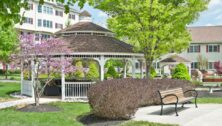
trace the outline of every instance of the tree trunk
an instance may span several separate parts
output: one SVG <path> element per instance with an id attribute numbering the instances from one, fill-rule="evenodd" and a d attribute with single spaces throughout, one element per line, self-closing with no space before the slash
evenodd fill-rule
<path id="1" fill-rule="evenodd" d="M 7 81 L 8 77 L 8 66 L 9 65 L 5 64 L 5 78 Z"/>
<path id="2" fill-rule="evenodd" d="M 151 71 L 152 63 L 153 61 L 146 60 L 146 78 L 149 79 L 151 78 Z"/>
<path id="3" fill-rule="evenodd" d="M 39 97 L 37 89 L 37 87 L 35 87 L 34 92 L 35 105 L 35 106 L 39 106 Z"/>

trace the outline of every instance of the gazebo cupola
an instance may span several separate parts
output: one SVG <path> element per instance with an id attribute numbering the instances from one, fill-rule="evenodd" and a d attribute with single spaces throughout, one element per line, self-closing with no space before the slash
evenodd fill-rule
<path id="1" fill-rule="evenodd" d="M 87 22 L 91 22 L 92 20 L 92 15 L 87 11 L 82 11 L 84 12 L 80 13 L 79 18 L 80 22 L 85 22 L 83 21 Z"/>

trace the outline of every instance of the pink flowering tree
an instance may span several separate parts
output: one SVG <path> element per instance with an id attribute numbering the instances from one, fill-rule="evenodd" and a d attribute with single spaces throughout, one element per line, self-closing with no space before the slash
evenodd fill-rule
<path id="1" fill-rule="evenodd" d="M 46 86 L 47 85 L 52 81 L 53 77 L 52 78 L 52 73 L 60 73 L 63 71 L 64 73 L 68 73 L 75 72 L 76 68 L 72 65 L 72 59 L 65 58 L 61 59 L 60 55 L 66 55 L 71 52 L 70 51 L 68 47 L 62 40 L 57 38 L 53 38 L 48 40 L 44 40 L 40 42 L 36 43 L 34 40 L 34 36 L 32 35 L 25 35 L 20 37 L 20 42 L 21 40 L 20 47 L 20 51 L 19 58 L 23 63 L 26 62 L 32 61 L 32 72 L 34 77 L 33 78 L 33 87 L 34 91 L 35 105 L 38 106 L 39 104 L 39 100 Z M 47 81 L 42 84 L 40 83 L 39 78 L 40 73 L 47 73 Z"/>
<path id="2" fill-rule="evenodd" d="M 222 74 L 222 65 L 220 61 L 216 62 L 215 61 L 214 66 L 218 74 Z"/>

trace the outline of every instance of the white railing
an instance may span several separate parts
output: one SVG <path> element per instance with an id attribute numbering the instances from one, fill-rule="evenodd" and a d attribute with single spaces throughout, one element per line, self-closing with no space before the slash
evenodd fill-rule
<path id="1" fill-rule="evenodd" d="M 24 95 L 31 96 L 32 98 L 33 94 L 33 88 L 32 81 L 27 80 L 23 80 L 21 86 L 21 94 Z"/>
<path id="2" fill-rule="evenodd" d="M 65 100 L 68 101 L 87 101 L 87 97 L 88 89 L 96 82 L 65 82 Z"/>

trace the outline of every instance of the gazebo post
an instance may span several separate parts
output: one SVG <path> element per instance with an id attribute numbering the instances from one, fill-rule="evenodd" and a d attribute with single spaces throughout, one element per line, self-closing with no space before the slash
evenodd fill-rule
<path id="1" fill-rule="evenodd" d="M 143 60 L 139 60 L 140 64 L 140 75 L 141 79 L 142 79 L 144 75 L 143 72 Z"/>
<path id="2" fill-rule="evenodd" d="M 31 60 L 31 80 L 32 84 L 35 85 L 35 72 L 36 68 L 33 58 Z M 34 87 L 33 85 L 32 90 L 33 88 L 32 92 L 32 96 L 34 99 L 34 94 L 35 96 L 34 91 Z"/>
<path id="3" fill-rule="evenodd" d="M 21 87 L 21 94 L 23 94 L 23 82 L 24 78 L 23 65 L 23 61 L 21 61 L 21 68 L 20 66 L 21 72 L 20 76 L 21 80 L 20 78 L 21 85 L 20 83 Z"/>
<path id="4" fill-rule="evenodd" d="M 122 62 L 124 62 L 124 67 L 123 70 L 124 68 L 123 73 L 123 78 L 126 78 L 127 76 L 127 60 L 126 59 Z"/>
<path id="5" fill-rule="evenodd" d="M 65 99 L 65 77 L 64 68 L 64 64 L 62 64 L 61 71 L 61 88 L 62 92 L 61 90 L 62 94 L 62 101 L 66 100 Z M 63 61 L 64 60 L 64 56 L 61 56 L 61 60 Z"/>
<path id="6" fill-rule="evenodd" d="M 132 77 L 135 78 L 135 74 L 136 66 L 135 67 L 136 62 L 135 61 L 135 57 L 133 57 L 132 62 Z"/>
<path id="7" fill-rule="evenodd" d="M 101 58 L 97 61 L 99 61 L 100 69 L 100 80 L 103 81 L 104 79 L 104 73 L 105 59 L 103 55 L 99 57 Z"/>

